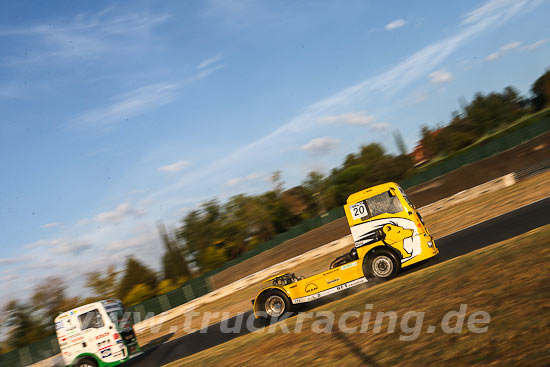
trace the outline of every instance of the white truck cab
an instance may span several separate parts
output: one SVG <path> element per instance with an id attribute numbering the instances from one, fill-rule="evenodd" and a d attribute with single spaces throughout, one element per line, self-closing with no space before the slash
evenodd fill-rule
<path id="1" fill-rule="evenodd" d="M 141 354 L 133 328 L 129 322 L 125 321 L 123 305 L 119 300 L 104 300 L 85 305 L 63 313 L 55 318 L 55 327 L 58 341 L 64 362 L 67 366 L 84 367 L 93 367 L 116 366 L 126 361 L 131 357 Z"/>

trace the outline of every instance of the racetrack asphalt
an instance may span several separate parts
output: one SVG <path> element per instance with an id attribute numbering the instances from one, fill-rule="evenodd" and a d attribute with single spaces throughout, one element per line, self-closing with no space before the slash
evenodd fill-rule
<path id="1" fill-rule="evenodd" d="M 467 228 L 436 240 L 440 253 L 437 257 L 420 266 L 416 267 L 413 271 L 453 258 L 524 233 L 550 223 L 550 198 L 546 198 L 505 214 Z M 158 367 L 228 341 L 262 327 L 257 321 L 252 328 L 246 326 L 246 321 L 253 318 L 251 310 L 241 315 L 245 321 L 237 332 L 228 333 L 221 330 L 222 324 L 227 327 L 235 325 L 237 316 L 223 322 L 212 325 L 204 329 L 165 343 L 161 343 L 151 348 L 144 347 L 145 352 L 140 356 L 124 364 L 125 366 L 140 367 Z M 168 335 L 165 340 L 171 336 Z"/>

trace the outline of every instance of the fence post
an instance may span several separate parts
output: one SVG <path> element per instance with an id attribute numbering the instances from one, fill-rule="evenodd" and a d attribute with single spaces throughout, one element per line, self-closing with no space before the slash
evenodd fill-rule
<path id="1" fill-rule="evenodd" d="M 168 310 L 172 308 L 168 298 L 166 294 L 163 294 L 158 297 L 161 308 L 163 312 Z"/>
<path id="2" fill-rule="evenodd" d="M 24 366 L 32 364 L 32 359 L 29 347 L 27 346 L 26 346 L 19 349 L 19 353 L 21 364 Z"/>
<path id="3" fill-rule="evenodd" d="M 184 294 L 186 298 L 186 301 L 190 301 L 190 300 L 194 299 L 194 294 L 192 289 L 190 285 L 187 285 L 183 287 Z"/>

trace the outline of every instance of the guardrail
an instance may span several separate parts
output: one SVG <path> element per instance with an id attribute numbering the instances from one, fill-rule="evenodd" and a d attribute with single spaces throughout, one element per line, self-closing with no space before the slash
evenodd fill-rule
<path id="1" fill-rule="evenodd" d="M 515 179 L 518 180 L 523 179 L 542 172 L 545 171 L 549 171 L 550 169 L 550 160 L 546 160 L 530 166 L 524 169 L 520 170 L 517 171 L 514 175 L 515 175 Z"/>

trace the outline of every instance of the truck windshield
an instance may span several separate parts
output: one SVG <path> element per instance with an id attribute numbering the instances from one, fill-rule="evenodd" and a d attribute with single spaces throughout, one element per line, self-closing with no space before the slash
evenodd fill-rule
<path id="1" fill-rule="evenodd" d="M 124 316 L 124 310 L 122 309 L 117 309 L 115 310 L 109 311 L 108 314 L 110 318 L 117 326 Z"/>
<path id="2" fill-rule="evenodd" d="M 370 213 L 370 217 L 374 217 L 383 214 L 395 214 L 403 211 L 403 207 L 397 196 L 391 195 L 390 191 L 389 191 L 376 195 L 366 200 L 368 208 Z"/>

